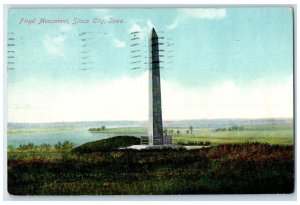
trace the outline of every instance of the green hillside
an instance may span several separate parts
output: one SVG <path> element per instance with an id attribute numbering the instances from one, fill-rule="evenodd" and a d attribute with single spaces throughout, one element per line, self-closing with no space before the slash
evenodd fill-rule
<path id="1" fill-rule="evenodd" d="M 96 141 L 86 143 L 79 146 L 73 149 L 73 152 L 76 153 L 87 153 L 103 151 L 116 149 L 133 145 L 139 145 L 140 143 L 140 139 L 136 137 L 132 136 L 118 136 L 110 138 Z"/>

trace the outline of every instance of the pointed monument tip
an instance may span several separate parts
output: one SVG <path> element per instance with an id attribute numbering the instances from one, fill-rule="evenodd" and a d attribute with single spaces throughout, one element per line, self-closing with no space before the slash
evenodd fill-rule
<path id="1" fill-rule="evenodd" d="M 150 36 L 154 37 L 157 37 L 157 34 L 153 26 L 152 31 L 152 35 Z"/>

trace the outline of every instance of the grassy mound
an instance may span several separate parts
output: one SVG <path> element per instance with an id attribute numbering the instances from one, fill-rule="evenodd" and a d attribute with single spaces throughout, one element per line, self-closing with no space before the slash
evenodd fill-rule
<path id="1" fill-rule="evenodd" d="M 73 153 L 89 153 L 103 151 L 114 150 L 123 147 L 127 147 L 133 145 L 139 145 L 140 143 L 140 139 L 136 137 L 132 136 L 117 136 L 111 138 L 95 141 L 86 143 L 79 146 L 73 149 Z"/>

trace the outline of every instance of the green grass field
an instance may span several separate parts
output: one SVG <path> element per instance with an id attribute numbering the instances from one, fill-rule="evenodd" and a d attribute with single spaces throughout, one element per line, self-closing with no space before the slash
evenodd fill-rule
<path id="1" fill-rule="evenodd" d="M 289 129 L 277 129 L 275 130 L 271 129 L 257 130 L 253 130 L 249 129 L 240 131 L 216 131 L 209 129 L 200 129 L 193 131 L 193 134 L 176 134 L 173 136 L 173 140 L 176 144 L 176 142 L 192 141 L 196 142 L 201 141 L 208 141 L 214 144 L 235 143 L 258 142 L 263 143 L 278 144 L 293 145 L 294 141 L 293 130 Z"/>
<path id="2" fill-rule="evenodd" d="M 199 141 L 207 142 L 211 142 L 212 145 L 217 145 L 227 143 L 240 143 L 255 142 L 275 144 L 290 145 L 294 145 L 294 133 L 292 125 L 288 126 L 274 126 L 259 125 L 255 126 L 245 126 L 243 130 L 229 131 L 216 131 L 216 129 L 193 129 L 192 133 L 187 133 L 188 129 L 178 128 L 166 128 L 173 131 L 173 143 L 182 142 L 201 142 Z M 146 128 L 127 127 L 123 128 L 109 128 L 93 133 L 106 133 L 118 135 L 122 134 L 124 135 L 128 134 L 139 135 L 147 135 L 147 131 Z M 176 134 L 178 130 L 181 134 Z"/>

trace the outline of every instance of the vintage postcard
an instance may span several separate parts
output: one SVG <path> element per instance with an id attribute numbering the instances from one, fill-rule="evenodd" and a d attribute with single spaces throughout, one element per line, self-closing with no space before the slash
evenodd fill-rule
<path id="1" fill-rule="evenodd" d="M 289 6 L 263 7 L 168 8 L 9 8 L 7 12 L 7 25 L 5 50 L 7 86 L 7 189 L 10 195 L 141 195 L 274 194 L 293 194 L 295 185 L 294 148 L 294 109 L 293 105 L 294 67 L 294 8 Z"/>

